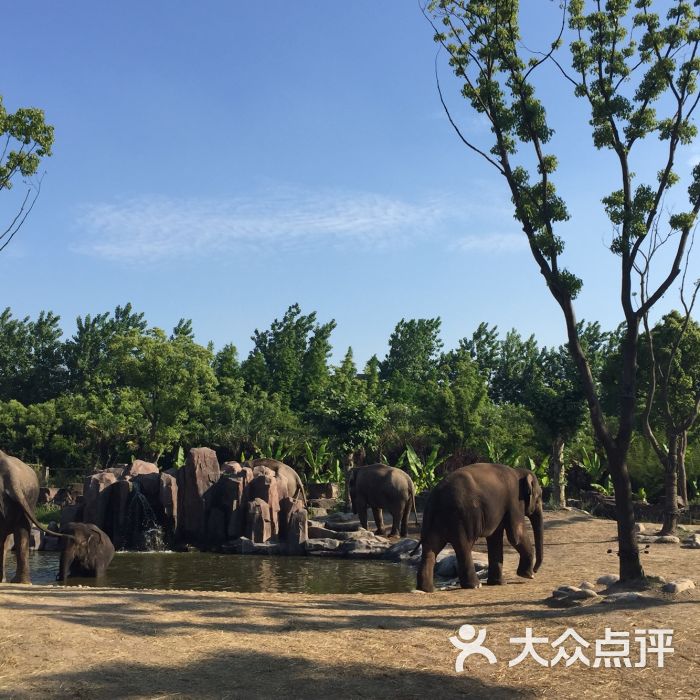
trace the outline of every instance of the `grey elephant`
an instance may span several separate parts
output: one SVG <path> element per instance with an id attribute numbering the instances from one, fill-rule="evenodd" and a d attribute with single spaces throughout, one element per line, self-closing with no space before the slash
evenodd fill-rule
<path id="1" fill-rule="evenodd" d="M 521 556 L 516 574 L 525 578 L 532 578 L 541 565 L 543 557 L 543 525 L 542 492 L 536 477 L 531 471 L 498 464 L 481 463 L 458 468 L 437 485 L 429 495 L 424 511 L 421 531 L 422 557 L 417 576 L 417 588 L 426 592 L 434 591 L 433 572 L 437 554 L 450 542 L 456 554 L 460 585 L 464 588 L 476 588 L 481 586 L 472 562 L 472 548 L 477 538 L 486 537 L 488 551 L 488 585 L 499 585 L 503 583 L 503 537 L 505 533 L 510 543 Z M 525 526 L 525 516 L 531 521 L 535 542 L 535 557 L 533 566 L 533 547 Z"/>
<path id="2" fill-rule="evenodd" d="M 409 475 L 403 470 L 379 463 L 370 465 L 354 467 L 349 470 L 347 477 L 347 486 L 353 513 L 357 513 L 362 527 L 367 528 L 367 508 L 371 507 L 377 528 L 375 534 L 384 535 L 383 508 L 392 514 L 392 528 L 389 536 L 406 536 L 408 520 L 411 509 L 415 510 L 415 487 Z"/>
<path id="3" fill-rule="evenodd" d="M 13 583 L 30 583 L 29 558 L 29 541 L 32 524 L 49 534 L 61 536 L 61 534 L 48 530 L 37 521 L 34 513 L 39 493 L 39 481 L 33 469 L 20 460 L 7 454 L 0 450 L 0 582 L 6 582 L 5 570 L 6 540 L 10 534 L 14 534 L 17 564 Z"/>
<path id="4" fill-rule="evenodd" d="M 261 458 L 245 461 L 242 466 L 253 468 L 257 466 L 263 466 L 270 469 L 275 472 L 277 479 L 283 482 L 286 487 L 288 496 L 294 499 L 300 499 L 306 506 L 306 497 L 301 479 L 295 470 L 281 461 L 269 458 Z"/>
<path id="5" fill-rule="evenodd" d="M 94 524 L 87 523 L 69 522 L 60 529 L 62 533 L 71 537 L 64 539 L 61 554 L 58 573 L 55 579 L 66 581 L 69 576 L 94 577 L 100 577 L 104 575 L 113 558 L 115 552 L 113 544 L 107 534 Z"/>

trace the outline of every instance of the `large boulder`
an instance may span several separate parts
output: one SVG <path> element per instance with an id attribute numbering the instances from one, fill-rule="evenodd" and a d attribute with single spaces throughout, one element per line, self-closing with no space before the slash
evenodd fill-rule
<path id="1" fill-rule="evenodd" d="M 208 448 L 193 448 L 189 450 L 185 465 L 178 471 L 178 508 L 180 525 L 179 536 L 184 542 L 200 546 L 206 546 L 206 520 L 213 494 L 212 489 L 219 479 L 220 475 L 219 464 L 215 452 Z"/>
<path id="2" fill-rule="evenodd" d="M 259 543 L 268 542 L 272 536 L 272 526 L 270 509 L 267 503 L 258 497 L 248 503 L 246 518 L 246 532 L 245 536 L 254 543 Z"/>
<path id="3" fill-rule="evenodd" d="M 112 485 L 109 490 L 109 499 L 102 528 L 112 541 L 116 550 L 128 547 L 128 507 L 132 489 L 132 485 L 129 481 L 123 480 L 119 480 Z"/>
<path id="4" fill-rule="evenodd" d="M 156 464 L 140 460 L 135 460 L 123 473 L 123 478 L 133 478 L 140 475 L 153 474 L 158 474 L 159 470 Z"/>
<path id="5" fill-rule="evenodd" d="M 248 497 L 250 501 L 259 499 L 265 502 L 269 510 L 269 517 L 271 525 L 271 536 L 274 537 L 279 534 L 279 521 L 280 501 L 278 489 L 278 481 L 274 473 L 265 468 L 256 468 L 254 471 L 255 476 L 248 486 Z"/>
<path id="6" fill-rule="evenodd" d="M 242 472 L 235 472 L 229 471 L 222 474 L 217 487 L 218 491 L 217 504 L 224 515 L 226 534 L 229 539 L 236 539 L 244 534 L 245 518 L 248 496 L 246 485 L 246 474 Z"/>
<path id="7" fill-rule="evenodd" d="M 117 481 L 117 477 L 112 472 L 98 472 L 86 478 L 84 486 L 84 504 L 83 521 L 97 525 L 100 529 L 104 529 L 105 523 L 105 518 L 110 496 L 109 487 Z"/>
<path id="8" fill-rule="evenodd" d="M 308 519 L 307 512 L 304 508 L 300 508 L 293 511 L 286 525 L 286 532 L 285 537 L 287 553 L 291 555 L 301 555 L 305 553 L 306 545 L 308 538 Z M 299 500 L 294 502 L 301 503 Z"/>
<path id="9" fill-rule="evenodd" d="M 171 546 L 177 530 L 178 520 L 178 489 L 176 477 L 169 473 L 161 473 L 159 483 L 159 501 L 163 514 L 163 525 L 166 542 Z"/>
<path id="10" fill-rule="evenodd" d="M 292 531 L 292 520 L 294 513 L 304 510 L 306 513 L 302 500 L 286 497 L 279 500 L 280 507 L 279 518 L 279 535 L 282 540 L 287 541 Z M 308 531 L 308 516 L 306 520 L 307 523 L 306 527 Z M 308 533 L 306 538 L 308 538 Z"/>

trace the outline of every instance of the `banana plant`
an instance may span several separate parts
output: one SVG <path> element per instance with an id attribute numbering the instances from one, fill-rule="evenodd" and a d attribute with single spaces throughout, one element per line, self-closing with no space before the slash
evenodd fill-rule
<path id="1" fill-rule="evenodd" d="M 523 458 L 513 449 L 509 450 L 501 449 L 492 441 L 486 440 L 486 447 L 488 460 L 493 463 L 500 464 L 505 464 L 514 467 L 519 467 Z"/>
<path id="2" fill-rule="evenodd" d="M 546 457 L 542 459 L 539 463 L 528 456 L 528 467 L 535 475 L 543 488 L 549 486 L 550 482 L 549 469 L 549 459 Z"/>
<path id="3" fill-rule="evenodd" d="M 325 439 L 319 443 L 315 451 L 309 441 L 305 441 L 304 446 L 304 460 L 308 468 L 308 480 L 311 482 L 323 482 L 323 477 L 324 469 L 331 456 L 328 449 L 329 440 Z"/>
<path id="4" fill-rule="evenodd" d="M 440 477 L 437 473 L 437 469 L 446 459 L 438 457 L 439 447 L 434 447 L 424 462 L 420 458 L 410 444 L 407 444 L 405 450 L 397 462 L 397 466 L 407 466 L 407 470 L 411 477 L 418 492 L 432 489 L 439 482 Z"/>

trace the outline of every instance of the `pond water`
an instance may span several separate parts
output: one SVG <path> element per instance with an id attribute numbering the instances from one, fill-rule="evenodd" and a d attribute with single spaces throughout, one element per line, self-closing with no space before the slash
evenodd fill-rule
<path id="1" fill-rule="evenodd" d="M 415 571 L 407 566 L 386 562 L 315 557 L 296 557 L 198 553 L 152 552 L 117 552 L 105 577 L 100 579 L 70 578 L 67 585 L 96 586 L 122 588 L 144 588 L 250 592 L 352 593 L 378 593 L 411 591 L 415 588 Z M 30 552 L 31 579 L 34 584 L 54 584 L 60 556 L 59 552 Z M 10 555 L 7 564 L 8 581 L 14 574 L 15 566 L 14 555 Z"/>

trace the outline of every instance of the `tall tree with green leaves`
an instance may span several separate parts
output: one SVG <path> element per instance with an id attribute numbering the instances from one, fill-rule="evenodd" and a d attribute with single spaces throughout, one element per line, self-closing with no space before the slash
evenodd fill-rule
<path id="1" fill-rule="evenodd" d="M 700 325 L 690 317 L 691 304 L 686 307 L 685 315 L 675 311 L 665 315 L 651 330 L 647 327 L 640 355 L 641 372 L 646 375 L 648 387 L 643 423 L 644 431 L 663 468 L 665 489 L 664 514 L 661 534 L 675 534 L 679 519 L 678 496 L 687 504 L 687 494 L 685 461 L 689 433 L 696 423 L 700 414 Z M 658 440 L 655 424 L 666 440 Z"/>
<path id="2" fill-rule="evenodd" d="M 328 377 L 327 361 L 331 350 L 329 338 L 336 325 L 334 319 L 325 324 L 316 324 L 316 313 L 302 314 L 300 305 L 294 304 L 288 308 L 281 320 L 275 318 L 269 330 L 263 331 L 255 330 L 252 337 L 254 347 L 242 366 L 242 372 L 248 386 L 256 385 L 269 393 L 279 394 L 283 402 L 296 409 L 303 409 L 313 397 L 320 393 Z"/>
<path id="3" fill-rule="evenodd" d="M 54 128 L 46 123 L 43 110 L 36 108 L 21 108 L 12 113 L 7 111 L 0 95 L 0 190 L 10 190 L 19 177 L 28 184 L 26 193 L 18 205 L 18 209 L 9 222 L 0 224 L 0 252 L 9 244 L 20 229 L 33 207 L 39 194 L 41 184 L 32 184 L 27 179 L 36 174 L 43 157 L 51 156 L 51 150 L 54 140 Z"/>
<path id="4" fill-rule="evenodd" d="M 695 166 L 688 190 L 688 208 L 666 217 L 661 206 L 665 195 L 680 178 L 673 172 L 680 147 L 691 143 L 697 132 L 691 120 L 698 103 L 697 78 L 700 67 L 700 20 L 693 4 L 686 0 L 671 0 L 664 18 L 652 10 L 651 0 L 620 0 L 605 3 L 570 0 L 562 5 L 562 18 L 549 48 L 541 53 L 530 53 L 520 35 L 518 0 L 430 0 L 424 9 L 435 30 L 435 39 L 447 51 L 450 65 L 462 85 L 462 94 L 473 110 L 486 117 L 490 127 L 489 143 L 475 143 L 464 135 L 448 111 L 449 117 L 463 143 L 493 166 L 504 179 L 511 195 L 516 218 L 520 222 L 536 264 L 565 318 L 570 352 L 577 368 L 596 435 L 606 453 L 615 491 L 621 580 L 625 581 L 644 577 L 635 533 L 629 473 L 626 461 L 636 418 L 637 352 L 640 322 L 679 275 L 688 240 L 700 210 L 700 166 Z M 594 148 L 610 150 L 618 163 L 619 187 L 602 200 L 614 232 L 610 247 L 620 264 L 620 298 L 625 322 L 620 380 L 620 400 L 614 428 L 604 415 L 587 356 L 581 341 L 573 305 L 583 282 L 562 264 L 564 244 L 558 230 L 571 217 L 555 186 L 556 156 L 546 151 L 553 132 L 543 103 L 538 99 L 535 83 L 538 67 L 553 63 L 589 108 Z M 656 276 L 660 281 L 636 307 L 633 298 L 633 280 L 640 261 L 640 249 L 652 229 L 662 226 L 666 229 L 674 247 L 670 266 Z M 655 181 L 643 180 L 633 157 L 648 138 L 658 138 L 663 148 Z M 569 45 L 571 69 L 565 68 L 559 56 L 568 19 L 572 39 Z"/>

